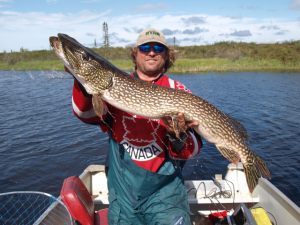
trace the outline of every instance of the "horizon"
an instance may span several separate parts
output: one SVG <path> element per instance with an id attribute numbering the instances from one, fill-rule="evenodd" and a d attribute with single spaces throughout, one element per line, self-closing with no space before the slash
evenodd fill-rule
<path id="1" fill-rule="evenodd" d="M 175 45 L 175 48 L 180 48 L 195 47 L 199 47 L 203 46 L 203 47 L 216 45 L 224 43 L 233 44 L 241 44 L 260 45 L 267 45 L 286 44 L 295 43 L 300 42 L 300 38 L 299 40 L 286 41 L 270 43 L 263 43 L 249 42 L 229 41 L 222 41 L 209 44 L 189 45 Z M 54 50 L 50 47 L 50 45 L 48 49 L 36 49 L 30 50 L 22 47 L 19 49 L 18 50 L 0 51 L 0 54 L 7 53 L 16 53 L 29 52 L 48 51 L 52 52 Z M 111 46 L 111 45 L 106 47 L 102 45 L 93 46 L 91 46 L 95 44 L 89 44 L 91 45 L 90 47 L 86 46 L 87 47 L 92 49 L 109 48 L 127 48 L 134 47 L 129 45 L 127 46 Z M 173 47 L 173 44 L 169 44 L 170 47 Z"/>

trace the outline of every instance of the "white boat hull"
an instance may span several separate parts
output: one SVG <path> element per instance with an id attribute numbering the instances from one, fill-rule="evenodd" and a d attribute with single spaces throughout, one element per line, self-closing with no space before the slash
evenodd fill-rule
<path id="1" fill-rule="evenodd" d="M 185 181 L 188 193 L 191 212 L 195 215 L 207 216 L 209 214 L 216 211 L 225 210 L 229 211 L 229 213 L 233 213 L 234 209 L 241 203 L 243 203 L 248 207 L 263 207 L 267 212 L 271 221 L 275 224 L 280 225 L 296 225 L 300 224 L 300 208 L 288 198 L 270 182 L 264 178 L 260 178 L 259 183 L 251 194 L 246 184 L 245 175 L 242 168 L 242 165 L 237 165 L 230 164 L 225 179 L 220 178 L 218 174 L 216 180 L 191 180 Z M 108 207 L 108 195 L 107 182 L 105 172 L 105 167 L 102 165 L 89 165 L 79 177 L 83 182 L 94 199 L 95 209 L 99 209 Z M 219 194 L 221 190 L 223 194 Z"/>

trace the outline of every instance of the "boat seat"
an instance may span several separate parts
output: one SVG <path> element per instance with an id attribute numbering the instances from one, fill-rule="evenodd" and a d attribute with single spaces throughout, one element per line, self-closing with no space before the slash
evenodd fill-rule
<path id="1" fill-rule="evenodd" d="M 108 225 L 108 208 L 104 208 L 106 209 L 102 209 L 96 212 L 95 223 L 97 225 Z"/>
<path id="2" fill-rule="evenodd" d="M 103 209 L 95 212 L 94 208 L 94 204 L 90 194 L 83 183 L 78 176 L 71 176 L 64 180 L 60 195 L 62 200 L 68 209 L 73 219 L 82 225 L 108 225 L 107 218 L 108 209 Z"/>

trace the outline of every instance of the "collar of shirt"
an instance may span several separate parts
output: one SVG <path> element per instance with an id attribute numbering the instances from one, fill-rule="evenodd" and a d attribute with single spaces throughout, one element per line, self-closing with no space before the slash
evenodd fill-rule
<path id="1" fill-rule="evenodd" d="M 130 75 L 130 76 L 134 78 L 135 79 L 140 79 L 136 71 L 134 72 Z M 156 79 L 151 82 L 153 84 L 157 83 L 159 80 L 163 75 L 163 73 L 161 73 Z"/>

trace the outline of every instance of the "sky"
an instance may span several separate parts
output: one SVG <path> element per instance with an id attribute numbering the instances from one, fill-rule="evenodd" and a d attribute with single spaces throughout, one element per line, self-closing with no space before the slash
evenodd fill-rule
<path id="1" fill-rule="evenodd" d="M 183 46 L 212 44 L 218 42 L 225 41 L 269 43 L 300 40 L 300 0 L 188 0 L 173 0 L 155 1 L 133 0 L 127 1 L 123 0 L 0 0 L 0 52 L 17 51 L 21 49 L 34 50 L 50 49 L 48 38 L 59 33 L 66 33 L 90 48 L 96 44 L 99 48 L 103 42 L 103 22 L 108 23 L 108 32 L 110 45 L 123 47 L 133 45 L 139 33 L 146 28 L 153 27 L 161 30 L 170 44 Z"/>

